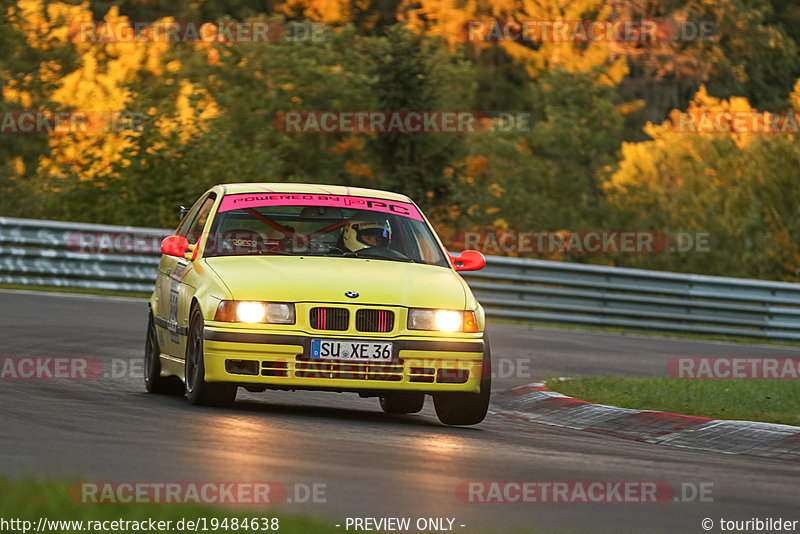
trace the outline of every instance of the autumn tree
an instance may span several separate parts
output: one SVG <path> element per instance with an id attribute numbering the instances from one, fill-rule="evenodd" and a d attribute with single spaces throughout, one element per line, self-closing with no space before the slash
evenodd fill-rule
<path id="1" fill-rule="evenodd" d="M 626 264 L 652 268 L 795 281 L 800 280 L 800 249 L 797 244 L 800 233 L 800 182 L 796 170 L 800 164 L 800 148 L 796 133 L 711 132 L 693 132 L 681 127 L 677 109 L 672 120 L 659 125 L 648 125 L 646 131 L 653 141 L 623 144 L 623 159 L 606 184 L 609 200 L 617 208 L 614 220 L 622 227 L 675 232 L 707 232 L 713 235 L 713 249 L 707 252 L 644 255 L 617 259 Z M 687 111 L 695 116 L 725 112 L 749 113 L 755 111 L 744 98 L 716 99 L 701 88 Z M 800 92 L 796 90 L 792 98 L 796 105 L 800 103 Z"/>
<path id="2" fill-rule="evenodd" d="M 469 90 L 459 96 L 459 81 L 470 85 L 469 73 L 464 70 L 465 64 L 459 62 L 457 57 L 448 56 L 436 41 L 425 41 L 398 25 L 389 30 L 386 36 L 376 41 L 373 56 L 374 81 L 372 87 L 377 109 L 391 111 L 404 111 L 409 110 L 428 111 L 465 108 L 456 102 L 468 102 Z M 386 188 L 407 194 L 429 209 L 435 209 L 447 201 L 451 193 L 451 181 L 444 179 L 444 170 L 450 160 L 463 152 L 464 146 L 462 133 L 429 133 L 422 134 L 380 133 L 369 138 L 368 148 L 379 166 L 378 171 Z"/>

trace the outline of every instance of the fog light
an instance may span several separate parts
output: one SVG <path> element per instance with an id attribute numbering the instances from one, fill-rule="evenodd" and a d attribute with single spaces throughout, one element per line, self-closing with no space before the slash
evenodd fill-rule
<path id="1" fill-rule="evenodd" d="M 248 360 L 233 360 L 229 359 L 225 361 L 226 371 L 231 374 L 250 375 L 258 375 L 259 365 L 258 361 Z"/>

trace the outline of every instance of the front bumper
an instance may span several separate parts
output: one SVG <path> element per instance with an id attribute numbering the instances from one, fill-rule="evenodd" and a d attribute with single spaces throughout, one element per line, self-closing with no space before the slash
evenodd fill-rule
<path id="1" fill-rule="evenodd" d="M 387 390 L 422 391 L 426 392 L 445 391 L 479 392 L 482 374 L 490 370 L 483 368 L 484 342 L 480 339 L 428 339 L 404 337 L 380 340 L 392 341 L 394 350 L 393 362 L 389 363 L 325 361 L 310 358 L 311 340 L 315 338 L 332 339 L 338 337 L 329 335 L 315 336 L 304 334 L 293 335 L 236 331 L 205 327 L 204 334 L 205 380 L 209 382 L 225 382 L 284 388 L 354 391 Z M 355 339 L 350 334 L 342 339 Z"/>

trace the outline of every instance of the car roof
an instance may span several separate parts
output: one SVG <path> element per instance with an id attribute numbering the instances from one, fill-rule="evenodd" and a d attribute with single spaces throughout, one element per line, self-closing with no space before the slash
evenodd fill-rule
<path id="1" fill-rule="evenodd" d="M 411 202 L 410 197 L 397 193 L 373 189 L 335 185 L 292 183 L 226 183 L 218 185 L 225 188 L 225 194 L 258 193 L 296 193 L 319 194 L 328 194 L 340 196 L 368 197 L 405 202 Z"/>

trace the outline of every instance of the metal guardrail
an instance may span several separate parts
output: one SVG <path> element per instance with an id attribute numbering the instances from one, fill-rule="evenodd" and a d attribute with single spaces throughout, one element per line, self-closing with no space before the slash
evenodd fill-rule
<path id="1" fill-rule="evenodd" d="M 464 274 L 476 297 L 490 316 L 524 320 L 645 329 L 678 332 L 706 333 L 788 340 L 800 340 L 800 284 L 721 277 L 504 257 L 490 257 L 484 270 Z"/>
<path id="2" fill-rule="evenodd" d="M 0 217 L 0 283 L 149 292 L 153 290 L 160 251 L 151 245 L 164 237 L 172 234 L 172 230 L 23 219 Z M 123 253 L 128 247 L 131 253 Z"/>
<path id="3" fill-rule="evenodd" d="M 508 319 L 646 329 L 663 331 L 705 333 L 800 341 L 800 284 L 664 272 L 560 262 L 488 256 L 484 270 L 462 273 L 489 316 Z M 159 256 L 158 244 L 171 230 L 7 218 L 0 217 L 0 283 L 107 289 L 148 292 L 152 290 Z"/>

